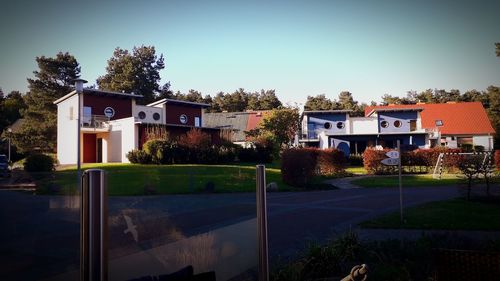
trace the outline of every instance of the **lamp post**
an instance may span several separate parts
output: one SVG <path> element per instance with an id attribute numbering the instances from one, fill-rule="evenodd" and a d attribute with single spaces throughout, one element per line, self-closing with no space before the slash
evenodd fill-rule
<path id="1" fill-rule="evenodd" d="M 10 128 L 7 129 L 8 135 L 8 161 L 10 164 L 11 158 L 11 135 L 12 129 Z"/>
<path id="2" fill-rule="evenodd" d="M 80 155 L 81 139 L 80 133 L 81 129 L 81 95 L 83 92 L 83 84 L 89 82 L 83 79 L 76 79 L 74 80 L 75 84 L 75 89 L 77 96 L 77 107 L 78 105 L 77 114 L 77 186 L 80 191 L 81 173 L 81 157 Z"/>

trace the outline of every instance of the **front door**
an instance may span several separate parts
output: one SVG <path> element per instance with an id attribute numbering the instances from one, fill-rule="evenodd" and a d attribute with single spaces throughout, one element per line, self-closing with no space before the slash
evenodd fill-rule
<path id="1" fill-rule="evenodd" d="M 96 146 L 96 142 L 97 142 L 95 134 L 83 134 L 83 162 L 86 163 L 95 163 L 97 162 L 96 151 L 97 151 Z"/>

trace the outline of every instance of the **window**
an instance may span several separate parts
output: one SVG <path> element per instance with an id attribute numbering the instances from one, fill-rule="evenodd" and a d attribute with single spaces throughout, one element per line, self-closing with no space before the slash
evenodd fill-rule
<path id="1" fill-rule="evenodd" d="M 344 126 L 344 122 L 338 122 L 336 125 L 338 129 L 343 129 L 345 125 Z"/>
<path id="2" fill-rule="evenodd" d="M 400 120 L 396 120 L 395 122 L 394 120 L 394 125 L 396 128 L 400 128 L 402 126 L 402 122 Z"/>
<path id="3" fill-rule="evenodd" d="M 442 120 L 436 120 L 435 123 L 436 126 L 443 126 L 443 124 Z"/>
<path id="4" fill-rule="evenodd" d="M 389 122 L 387 121 L 382 121 L 380 124 L 382 128 L 388 128 L 389 126 Z"/>
<path id="5" fill-rule="evenodd" d="M 157 121 L 160 119 L 160 114 L 158 113 L 154 113 L 153 115 L 153 119 Z"/>
<path id="6" fill-rule="evenodd" d="M 69 119 L 72 120 L 73 120 L 74 116 L 74 109 L 72 105 L 69 109 Z"/>
<path id="7" fill-rule="evenodd" d="M 188 118 L 185 114 L 181 114 L 183 115 L 180 115 L 179 120 L 182 124 L 186 124 L 188 120 Z"/>
<path id="8" fill-rule="evenodd" d="M 146 117 L 146 113 L 143 111 L 141 111 L 138 113 L 138 117 L 141 119 L 145 119 Z"/>
<path id="9" fill-rule="evenodd" d="M 201 126 L 200 117 L 195 117 L 195 127 L 200 127 Z"/>
<path id="10" fill-rule="evenodd" d="M 326 129 L 330 129 L 331 127 L 331 123 L 330 122 L 326 122 L 324 125 L 325 130 Z"/>

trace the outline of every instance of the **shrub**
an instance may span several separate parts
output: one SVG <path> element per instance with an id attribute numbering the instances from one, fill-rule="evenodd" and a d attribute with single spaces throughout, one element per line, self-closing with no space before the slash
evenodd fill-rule
<path id="1" fill-rule="evenodd" d="M 362 155 L 358 154 L 351 154 L 353 155 L 349 155 L 349 164 L 352 166 L 363 166 L 363 159 Z"/>
<path id="2" fill-rule="evenodd" d="M 239 161 L 244 162 L 250 162 L 267 163 L 271 163 L 273 159 L 273 148 L 268 147 L 258 146 L 256 144 L 256 147 L 246 148 L 241 148 L 237 150 L 237 154 Z"/>
<path id="3" fill-rule="evenodd" d="M 148 164 L 151 162 L 151 158 L 150 155 L 145 152 L 146 151 L 140 150 L 135 149 L 129 152 L 128 152 L 126 156 L 131 163 L 138 164 Z"/>
<path id="4" fill-rule="evenodd" d="M 152 140 L 148 140 L 143 146 L 143 150 L 144 150 L 146 154 L 148 154 L 151 159 L 151 162 L 156 164 L 160 164 L 164 163 L 164 157 L 165 159 L 164 151 L 165 147 L 169 145 L 169 142 L 165 140 L 153 139 Z"/>
<path id="5" fill-rule="evenodd" d="M 44 154 L 40 154 L 38 153 L 36 154 L 32 154 L 27 157 L 24 163 L 24 169 L 29 172 L 49 172 L 54 170 L 56 168 L 54 167 L 55 163 L 54 159 L 50 156 Z"/>
<path id="6" fill-rule="evenodd" d="M 323 150 L 317 150 L 317 164 L 320 174 L 325 175 L 330 175 L 344 172 L 346 167 L 344 167 L 346 160 L 344 154 L 340 151 L 336 149 L 327 149 Z"/>
<path id="7" fill-rule="evenodd" d="M 495 157 L 494 155 L 495 160 L 495 164 L 498 170 L 499 168 L 500 170 L 500 150 L 496 150 L 495 153 Z"/>
<path id="8" fill-rule="evenodd" d="M 208 134 L 201 131 L 201 130 L 197 128 L 193 128 L 185 134 L 181 136 L 180 137 L 178 143 L 181 146 L 189 148 L 196 148 L 198 149 L 207 148 L 211 146 L 211 136 Z"/>
<path id="9" fill-rule="evenodd" d="M 463 151 L 466 152 L 472 152 L 473 150 L 473 145 L 471 144 L 461 144 L 460 146 Z"/>
<path id="10" fill-rule="evenodd" d="M 369 148 L 364 151 L 363 156 L 363 160 L 364 166 L 368 173 L 373 174 L 379 174 L 388 173 L 394 171 L 394 168 L 390 166 L 386 166 L 381 163 L 381 159 L 382 160 L 388 157 L 385 154 L 389 151 L 388 149 L 384 150 L 377 150 Z"/>
<path id="11" fill-rule="evenodd" d="M 484 152 L 485 148 L 484 146 L 480 145 L 474 145 L 474 151 L 477 152 Z"/>
<path id="12" fill-rule="evenodd" d="M 302 187 L 306 186 L 312 179 L 315 173 L 316 165 L 316 154 L 314 150 L 308 149 L 288 149 L 283 152 L 282 155 L 281 172 L 283 180 L 286 183 L 293 186 Z"/>

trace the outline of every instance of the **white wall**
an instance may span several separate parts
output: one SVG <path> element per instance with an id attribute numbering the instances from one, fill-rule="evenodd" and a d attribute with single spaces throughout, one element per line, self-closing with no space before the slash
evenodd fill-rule
<path id="1" fill-rule="evenodd" d="M 129 162 L 126 156 L 127 153 L 132 150 L 138 148 L 138 129 L 135 123 L 134 117 L 128 117 L 130 118 L 125 118 L 111 121 L 111 131 L 109 132 L 108 145 L 107 147 L 108 151 L 108 158 L 109 162 L 118 162 L 127 163 Z"/>
<path id="2" fill-rule="evenodd" d="M 77 160 L 77 129 L 78 107 L 78 100 L 77 95 L 73 95 L 73 96 L 57 104 L 57 158 L 60 164 L 76 164 Z M 72 107 L 72 115 L 70 112 Z"/>
<path id="3" fill-rule="evenodd" d="M 473 136 L 473 144 L 474 146 L 479 145 L 484 147 L 484 149 L 488 151 L 493 149 L 493 145 L 492 147 L 493 141 L 493 137 L 491 136 Z"/>
<path id="4" fill-rule="evenodd" d="M 377 117 L 351 117 L 350 120 L 350 130 L 351 134 L 377 134 L 378 132 L 378 121 Z"/>
<path id="5" fill-rule="evenodd" d="M 133 116 L 139 121 L 147 123 L 158 124 L 165 124 L 164 120 L 163 107 L 156 107 L 137 105 L 134 104 L 133 109 Z M 143 111 L 146 115 L 145 119 L 140 119 L 139 116 L 139 112 Z M 153 114 L 156 113 L 160 114 L 160 119 L 158 120 L 154 120 L 153 118 Z"/>

